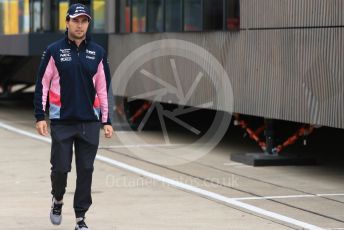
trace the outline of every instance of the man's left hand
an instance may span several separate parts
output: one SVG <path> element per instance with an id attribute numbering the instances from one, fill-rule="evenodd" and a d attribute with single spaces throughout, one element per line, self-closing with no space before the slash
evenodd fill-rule
<path id="1" fill-rule="evenodd" d="M 113 133 L 113 127 L 110 125 L 104 125 L 104 132 L 105 138 L 111 138 Z"/>

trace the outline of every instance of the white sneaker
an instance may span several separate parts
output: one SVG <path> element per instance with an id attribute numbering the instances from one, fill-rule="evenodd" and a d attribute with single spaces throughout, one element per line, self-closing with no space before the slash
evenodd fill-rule
<path id="1" fill-rule="evenodd" d="M 90 230 L 87 226 L 84 220 L 85 220 L 85 217 L 83 217 L 81 221 L 80 219 L 79 223 L 78 221 L 75 227 L 75 230 Z"/>
<path id="2" fill-rule="evenodd" d="M 59 204 L 57 204 L 56 205 L 55 200 L 53 197 L 52 202 L 50 214 L 50 219 L 52 224 L 55 225 L 60 225 L 62 221 L 62 209 L 63 203 Z"/>

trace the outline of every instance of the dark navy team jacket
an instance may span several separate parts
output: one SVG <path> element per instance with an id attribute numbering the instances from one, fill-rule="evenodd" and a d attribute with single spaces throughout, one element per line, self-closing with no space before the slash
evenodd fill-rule
<path id="1" fill-rule="evenodd" d="M 75 43 L 66 37 L 50 45 L 43 54 L 36 81 L 36 85 L 34 101 L 35 109 L 35 116 L 37 121 L 44 120 L 48 102 L 49 104 L 49 119 L 54 122 L 65 121 L 100 121 L 104 124 L 111 124 L 109 113 L 109 106 L 108 95 L 110 82 L 111 78 L 105 50 L 88 37 L 77 47 Z"/>

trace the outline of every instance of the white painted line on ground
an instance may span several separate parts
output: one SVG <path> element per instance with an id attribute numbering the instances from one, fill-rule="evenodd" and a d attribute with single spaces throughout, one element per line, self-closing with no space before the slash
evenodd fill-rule
<path id="1" fill-rule="evenodd" d="M 336 193 L 334 194 L 315 194 L 320 197 L 326 196 L 324 197 L 329 196 L 344 196 L 344 193 Z"/>
<path id="2" fill-rule="evenodd" d="M 149 172 L 114 160 L 103 156 L 97 155 L 97 159 L 104 162 L 109 164 L 143 176 L 154 179 L 161 182 L 171 185 L 175 187 L 201 195 L 211 199 L 223 202 L 241 209 L 247 210 L 253 213 L 267 217 L 273 218 L 273 219 L 299 227 L 306 229 L 315 230 L 323 230 L 323 228 L 300 221 L 286 216 L 281 215 L 277 213 L 265 210 L 255 206 L 244 203 L 228 197 L 223 196 L 219 194 L 202 189 L 174 180 L 155 174 Z"/>
<path id="3" fill-rule="evenodd" d="M 255 196 L 251 197 L 246 197 L 234 198 L 232 199 L 239 200 L 259 200 L 276 199 L 280 199 L 297 198 L 301 198 L 312 197 L 316 197 L 316 195 L 290 195 L 288 196 L 266 196 L 260 197 L 256 196 L 255 198 Z"/>
<path id="4" fill-rule="evenodd" d="M 344 194 L 318 194 L 310 195 L 304 194 L 306 195 L 295 195 L 277 196 L 265 196 L 261 197 L 257 196 L 249 197 L 245 197 L 233 198 L 231 199 L 240 200 L 258 200 L 275 199 L 282 199 L 299 198 L 317 197 L 322 197 L 339 196 L 344 196 Z"/>
<path id="5" fill-rule="evenodd" d="M 45 137 L 35 134 L 33 134 L 30 132 L 16 128 L 16 127 L 8 125 L 2 122 L 0 122 L 0 127 L 6 129 L 6 130 L 14 132 L 22 135 L 27 136 L 34 139 L 51 143 L 51 139 L 47 137 Z"/>
<path id="6" fill-rule="evenodd" d="M 323 228 L 304 222 L 273 212 L 265 210 L 255 206 L 244 203 L 228 197 L 223 196 L 219 194 L 202 189 L 167 178 L 123 163 L 97 154 L 96 159 L 103 162 L 146 177 L 151 178 L 156 180 L 173 186 L 180 189 L 195 193 L 214 200 L 223 202 L 240 209 L 245 210 L 260 216 L 265 216 L 284 223 L 305 229 L 314 230 L 324 230 Z M 51 143 L 50 139 L 10 126 L 0 122 L 0 127 L 13 132 L 46 142 Z"/>
<path id="7" fill-rule="evenodd" d="M 250 165 L 246 165 L 241 163 L 233 162 L 228 162 L 224 163 L 225 166 L 229 166 L 237 168 L 242 168 L 253 167 Z"/>
<path id="8" fill-rule="evenodd" d="M 227 166 L 231 166 L 244 165 L 242 163 L 232 162 L 227 162 L 223 164 Z"/>
<path id="9" fill-rule="evenodd" d="M 127 133 L 131 133 L 134 131 L 132 130 L 117 130 L 119 131 L 116 130 L 117 133 L 125 133 L 123 134 Z M 116 127 L 116 124 L 113 124 L 114 127 Z"/>
<path id="10" fill-rule="evenodd" d="M 127 148 L 132 148 L 151 147 L 171 147 L 178 146 L 178 144 L 135 144 L 131 145 L 119 145 L 103 146 L 99 146 L 99 149 L 106 149 Z M 18 133 L 24 135 L 28 136 L 34 139 L 44 141 L 51 143 L 51 138 L 47 137 L 44 137 L 39 135 L 33 134 L 24 130 L 18 129 L 14 127 L 0 122 L 0 127 L 1 127 L 7 130 Z"/>

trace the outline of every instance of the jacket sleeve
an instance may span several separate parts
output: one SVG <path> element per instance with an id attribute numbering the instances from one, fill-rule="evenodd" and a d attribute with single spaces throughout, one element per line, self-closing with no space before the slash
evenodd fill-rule
<path id="1" fill-rule="evenodd" d="M 49 90 L 50 86 L 50 82 L 52 78 L 53 74 L 51 70 L 52 69 L 50 65 L 52 65 L 52 57 L 50 52 L 48 48 L 43 52 L 42 56 L 41 61 L 38 72 L 36 78 L 36 82 L 34 98 L 34 109 L 36 121 L 41 121 L 45 119 L 45 113 L 48 95 Z"/>
<path id="2" fill-rule="evenodd" d="M 113 99 L 112 91 L 110 87 L 111 81 L 110 71 L 106 54 L 104 50 L 104 54 L 102 59 L 98 66 L 98 68 L 95 80 L 95 88 L 99 99 L 101 112 L 102 116 L 101 119 L 102 124 L 107 124 L 111 125 L 112 119 L 111 120 L 112 103 L 111 103 Z"/>

